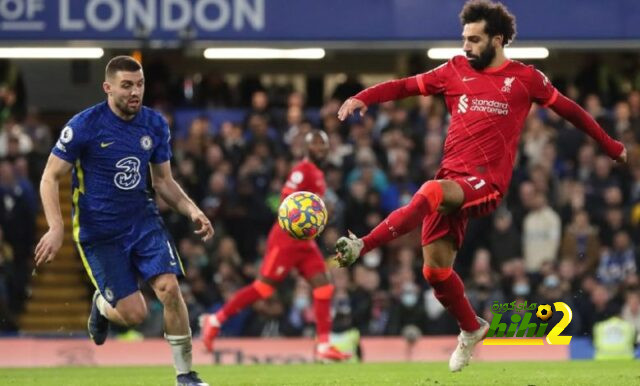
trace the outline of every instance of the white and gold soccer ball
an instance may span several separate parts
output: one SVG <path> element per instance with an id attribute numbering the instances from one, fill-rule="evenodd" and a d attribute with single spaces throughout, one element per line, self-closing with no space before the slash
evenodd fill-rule
<path id="1" fill-rule="evenodd" d="M 307 240 L 316 238 L 325 228 L 327 221 L 327 211 L 323 200 L 317 195 L 313 193 L 305 191 L 299 191 L 291 194 L 284 199 L 279 208 L 278 213 L 278 222 L 281 228 L 294 238 L 301 240 Z"/>

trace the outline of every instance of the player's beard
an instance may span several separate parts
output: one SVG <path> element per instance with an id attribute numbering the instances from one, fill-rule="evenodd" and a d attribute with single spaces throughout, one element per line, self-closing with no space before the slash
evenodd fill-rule
<path id="1" fill-rule="evenodd" d="M 496 55 L 496 51 L 493 45 L 489 44 L 485 50 L 481 52 L 479 56 L 473 55 L 468 53 L 466 58 L 470 59 L 469 63 L 474 69 L 479 71 L 485 69 L 492 62 Z"/>
<path id="2" fill-rule="evenodd" d="M 121 99 L 123 100 L 116 101 L 116 106 L 123 116 L 128 116 L 130 117 L 135 115 L 140 109 L 142 104 L 140 100 L 139 99 L 137 105 L 133 106 L 130 106 L 127 99 Z"/>

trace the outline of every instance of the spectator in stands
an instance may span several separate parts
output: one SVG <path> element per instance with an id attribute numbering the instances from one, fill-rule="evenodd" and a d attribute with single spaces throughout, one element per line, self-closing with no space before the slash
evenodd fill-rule
<path id="1" fill-rule="evenodd" d="M 559 249 L 561 233 L 561 223 L 560 218 L 556 212 L 548 205 L 546 197 L 540 192 L 536 192 L 533 198 L 531 212 L 526 215 L 524 219 L 522 239 L 524 258 L 527 271 L 531 273 L 538 272 L 544 262 L 551 261 L 555 261 Z"/>
<path id="2" fill-rule="evenodd" d="M 489 251 L 485 249 L 478 249 L 475 254 L 470 274 L 470 279 L 465 283 L 466 293 L 472 306 L 478 315 L 488 320 L 492 319 L 491 307 L 495 301 L 502 303 L 505 301 L 504 295 L 499 287 L 499 276 L 491 269 L 491 255 Z"/>
<path id="3" fill-rule="evenodd" d="M 599 262 L 600 244 L 596 229 L 590 224 L 588 213 L 584 210 L 578 210 L 574 215 L 571 223 L 566 226 L 561 247 L 560 258 L 569 262 L 575 266 L 580 275 L 593 274 Z"/>
<path id="4" fill-rule="evenodd" d="M 351 96 L 356 94 L 364 89 L 364 87 L 355 74 L 348 73 L 345 79 L 342 83 L 338 84 L 332 94 L 332 98 L 336 99 L 341 103 Z"/>
<path id="5" fill-rule="evenodd" d="M 492 257 L 491 261 L 491 265 L 494 270 L 498 271 L 504 263 L 514 258 L 522 255 L 522 247 L 521 249 L 522 240 L 519 232 L 513 223 L 512 215 L 506 207 L 501 207 L 495 213 L 493 220 L 493 225 L 488 242 L 489 249 Z"/>
<path id="6" fill-rule="evenodd" d="M 314 314 L 312 306 L 311 291 L 310 285 L 302 277 L 298 277 L 293 291 L 293 296 L 291 300 L 291 305 L 287 314 L 286 322 L 284 331 L 287 335 L 313 337 L 315 330 L 315 325 Z"/>
<path id="7" fill-rule="evenodd" d="M 205 108 L 230 107 L 233 102 L 233 95 L 230 87 L 228 83 L 220 73 L 211 71 L 212 72 L 207 73 L 198 84 L 195 91 L 195 98 L 198 105 Z"/>
<path id="8" fill-rule="evenodd" d="M 11 281 L 11 294 L 10 301 L 12 311 L 21 311 L 26 294 L 26 289 L 32 265 L 32 256 L 35 239 L 35 219 L 38 206 L 34 189 L 27 178 L 19 176 L 16 172 L 15 163 L 8 159 L 0 159 L 0 223 L 4 232 L 4 237 L 12 248 L 14 257 L 12 266 Z"/>
<path id="9" fill-rule="evenodd" d="M 13 331 L 16 327 L 14 316 L 10 309 L 10 301 L 14 291 L 11 291 L 11 285 L 10 276 L 13 270 L 12 265 L 14 259 L 12 247 L 4 240 L 4 236 L 2 228 L 0 228 L 0 331 Z"/>
<path id="10" fill-rule="evenodd" d="M 640 289 L 636 287 L 634 288 L 629 288 L 625 293 L 625 301 L 623 306 L 621 315 L 623 319 L 633 325 L 637 336 L 636 341 L 637 344 L 640 344 Z"/>
<path id="11" fill-rule="evenodd" d="M 615 234 L 612 248 L 605 249 L 601 257 L 597 272 L 597 278 L 602 284 L 614 289 L 625 281 L 627 276 L 635 274 L 637 271 L 635 253 L 629 235 L 626 231 L 620 231 Z"/>

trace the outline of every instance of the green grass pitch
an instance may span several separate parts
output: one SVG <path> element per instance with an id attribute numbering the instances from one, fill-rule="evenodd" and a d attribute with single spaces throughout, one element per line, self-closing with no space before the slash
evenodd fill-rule
<path id="1" fill-rule="evenodd" d="M 446 363 L 405 363 L 304 365 L 196 366 L 203 379 L 212 385 L 440 385 L 519 385 L 532 386 L 575 385 L 640 385 L 640 360 L 603 362 L 585 361 L 557 362 L 515 362 L 497 363 L 493 362 L 473 363 L 461 372 L 453 374 L 449 372 Z M 85 385 L 115 386 L 130 385 L 175 385 L 173 369 L 169 367 L 61 367 L 63 368 L 0 369 L 0 384 L 5 385 L 64 386 Z"/>

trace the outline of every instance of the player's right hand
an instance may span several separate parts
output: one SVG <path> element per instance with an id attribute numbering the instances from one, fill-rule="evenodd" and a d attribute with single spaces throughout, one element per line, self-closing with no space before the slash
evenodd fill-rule
<path id="1" fill-rule="evenodd" d="M 351 97 L 344 102 L 340 108 L 338 112 L 338 117 L 340 121 L 343 121 L 357 109 L 361 110 L 360 111 L 360 115 L 363 116 L 367 110 L 367 106 L 361 101 L 353 97 Z"/>
<path id="2" fill-rule="evenodd" d="M 194 231 L 194 233 L 200 235 L 203 242 L 205 242 L 211 238 L 214 234 L 214 230 L 210 221 L 202 211 L 198 210 L 193 212 L 190 216 L 191 220 L 198 226 L 198 229 Z"/>
<path id="3" fill-rule="evenodd" d="M 43 263 L 48 263 L 53 260 L 56 254 L 62 245 L 64 234 L 62 228 L 51 228 L 42 236 L 35 249 L 35 258 L 34 256 L 36 267 Z"/>

